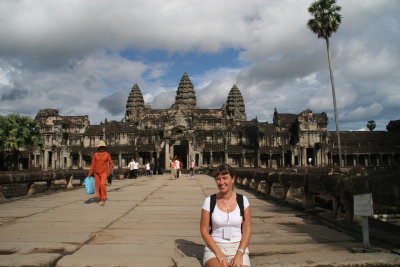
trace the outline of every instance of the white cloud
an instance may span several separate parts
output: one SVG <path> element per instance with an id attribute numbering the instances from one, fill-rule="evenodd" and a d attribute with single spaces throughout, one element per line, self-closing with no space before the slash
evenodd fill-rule
<path id="1" fill-rule="evenodd" d="M 372 105 L 368 107 L 364 107 L 360 106 L 348 112 L 348 113 L 341 117 L 342 119 L 347 120 L 367 119 L 373 118 L 379 115 L 383 109 L 382 105 L 378 103 L 373 103 Z"/>
<path id="2" fill-rule="evenodd" d="M 93 124 L 107 117 L 119 119 L 126 104 L 126 99 L 134 82 L 139 84 L 146 102 L 150 102 L 153 108 L 169 108 L 174 101 L 179 80 L 173 81 L 168 77 L 176 64 L 185 64 L 196 90 L 199 107 L 220 107 L 226 100 L 228 92 L 234 83 L 238 85 L 245 100 L 248 117 L 271 121 L 274 107 L 280 112 L 298 113 L 309 107 L 315 112 L 332 112 L 332 101 L 325 43 L 307 28 L 309 0 L 273 0 L 266 2 L 262 0 L 232 0 L 228 2 L 209 0 L 153 0 L 118 1 L 106 0 L 82 1 L 58 0 L 34 0 L 30 1 L 0 1 L 0 15 L 2 19 L 0 51 L 0 113 L 19 112 L 33 116 L 40 108 L 56 108 L 75 115 L 88 115 Z M 377 126 L 384 130 L 385 122 L 400 112 L 398 97 L 400 79 L 399 16 L 400 2 L 391 0 L 337 0 L 342 7 L 343 19 L 339 29 L 331 38 L 331 43 L 338 109 L 345 128 L 358 129 L 365 126 L 365 120 L 370 116 L 376 116 Z M 174 52 L 184 55 L 188 53 L 220 52 L 227 48 L 238 50 L 240 59 L 246 61 L 247 66 L 214 62 L 207 70 L 196 68 L 204 63 L 192 58 L 185 58 L 180 62 L 174 62 Z M 124 51 L 148 51 L 153 50 L 170 52 L 171 58 L 162 61 L 137 57 L 123 58 Z M 105 109 L 99 109 L 98 102 L 104 103 Z M 116 107 L 121 102 L 121 108 Z"/>

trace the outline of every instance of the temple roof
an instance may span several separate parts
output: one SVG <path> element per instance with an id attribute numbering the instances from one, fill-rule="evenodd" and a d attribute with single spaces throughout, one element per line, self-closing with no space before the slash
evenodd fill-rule
<path id="1" fill-rule="evenodd" d="M 127 109 L 132 108 L 144 108 L 144 101 L 142 93 L 138 85 L 138 84 L 135 83 L 134 86 L 133 86 L 128 98 L 126 107 Z"/>
<path id="2" fill-rule="evenodd" d="M 130 93 L 127 101 L 126 108 L 125 120 L 128 121 L 134 121 L 138 119 L 138 114 L 145 108 L 143 96 L 138 84 L 135 83 Z"/>
<path id="3" fill-rule="evenodd" d="M 226 103 L 226 107 L 228 115 L 233 119 L 238 120 L 246 120 L 246 115 L 244 101 L 241 93 L 239 89 L 236 85 L 233 85 L 228 95 L 228 97 Z"/>
<path id="4" fill-rule="evenodd" d="M 196 108 L 196 103 L 197 105 L 195 91 L 192 83 L 187 73 L 185 72 L 182 77 L 177 90 L 177 94 L 175 99 L 175 103 L 172 107 L 187 108 Z"/>

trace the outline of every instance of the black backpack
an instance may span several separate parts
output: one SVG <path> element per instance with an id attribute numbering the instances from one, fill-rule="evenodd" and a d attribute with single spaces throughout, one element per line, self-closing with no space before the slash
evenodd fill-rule
<path id="1" fill-rule="evenodd" d="M 215 208 L 216 204 L 216 194 L 214 194 L 210 196 L 210 219 L 209 221 L 210 229 L 209 233 L 211 234 L 212 230 L 212 214 Z M 245 220 L 244 215 L 244 208 L 243 195 L 241 194 L 236 193 L 236 200 L 238 204 L 240 211 L 240 215 L 242 216 L 243 220 Z"/>

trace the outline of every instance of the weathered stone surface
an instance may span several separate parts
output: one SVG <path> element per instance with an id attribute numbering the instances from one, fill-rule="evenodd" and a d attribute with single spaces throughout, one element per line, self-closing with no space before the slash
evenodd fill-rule
<path id="1" fill-rule="evenodd" d="M 199 222 L 202 202 L 206 196 L 217 191 L 212 177 L 197 174 L 194 179 L 189 179 L 189 175 L 184 175 L 177 180 L 171 180 L 169 174 L 152 178 L 140 177 L 136 180 L 116 180 L 108 190 L 108 200 L 104 207 L 98 206 L 94 197 L 85 195 L 83 188 L 4 203 L 0 204 L 0 219 L 4 222 L 0 227 L 0 266 L 56 266 L 60 267 L 113 266 L 145 266 L 170 267 L 175 266 L 200 267 L 204 242 L 199 234 Z M 257 198 L 250 193 L 237 189 L 250 199 L 253 218 L 253 234 L 249 248 L 253 266 L 395 266 L 400 263 L 400 256 L 382 249 L 373 253 L 350 253 L 351 249 L 363 246 L 350 236 L 314 222 L 309 215 Z M 10 217 L 10 210 L 18 209 L 18 216 Z"/>

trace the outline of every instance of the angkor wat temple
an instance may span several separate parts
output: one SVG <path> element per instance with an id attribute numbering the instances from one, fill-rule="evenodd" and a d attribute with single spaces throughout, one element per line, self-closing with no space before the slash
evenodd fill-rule
<path id="1" fill-rule="evenodd" d="M 84 168 L 90 165 L 91 156 L 96 150 L 96 146 L 100 140 L 104 140 L 116 166 L 123 169 L 133 157 L 141 164 L 152 161 L 160 169 L 169 169 L 169 160 L 177 155 L 187 168 L 190 160 L 195 159 L 198 167 L 209 167 L 225 162 L 237 167 L 271 167 L 302 166 L 310 164 L 317 166 L 330 166 L 339 165 L 339 159 L 336 132 L 327 131 L 328 118 L 326 113 L 314 113 L 308 109 L 296 114 L 279 113 L 275 108 L 273 123 L 247 120 L 243 97 L 238 87 L 233 85 L 221 109 L 202 109 L 197 106 L 195 88 L 186 72 L 180 82 L 176 93 L 175 102 L 169 109 L 153 109 L 145 103 L 139 86 L 135 83 L 127 100 L 125 118 L 124 122 L 106 121 L 97 125 L 91 125 L 87 116 L 61 116 L 56 109 L 45 109 L 38 112 L 36 118 L 40 123 L 44 146 L 34 153 L 34 165 L 45 169 L 66 168 Z M 391 121 L 387 126 L 387 131 L 340 131 L 343 166 L 383 166 L 400 165 L 400 121 Z"/>

